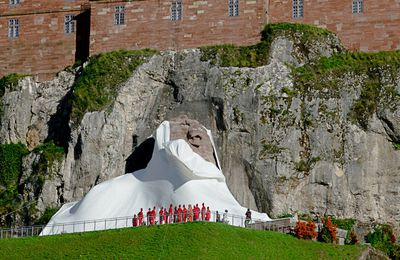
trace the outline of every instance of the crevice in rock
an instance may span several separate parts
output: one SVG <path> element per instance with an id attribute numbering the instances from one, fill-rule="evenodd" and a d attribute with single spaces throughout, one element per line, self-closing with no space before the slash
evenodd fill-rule
<path id="1" fill-rule="evenodd" d="M 82 139 L 81 134 L 79 134 L 76 145 L 74 147 L 74 158 L 75 160 L 79 160 L 82 154 Z"/>
<path id="2" fill-rule="evenodd" d="M 256 170 L 249 162 L 245 161 L 243 161 L 243 163 L 245 167 L 245 171 L 247 175 L 248 179 L 249 187 L 254 197 L 257 208 L 262 212 L 266 212 L 268 215 L 271 211 L 271 204 L 272 206 L 271 198 L 270 194 L 268 194 L 269 189 L 265 187 L 269 187 L 264 182 L 263 184 L 262 178 L 263 177 L 258 174 L 257 174 Z"/>
<path id="3" fill-rule="evenodd" d="M 173 97 L 175 102 L 182 104 L 184 100 L 184 98 L 182 94 L 180 92 L 179 86 L 177 86 L 175 82 L 171 79 L 167 79 L 165 83 L 170 86 L 172 87 L 173 91 Z"/>
<path id="4" fill-rule="evenodd" d="M 69 121 L 72 108 L 72 98 L 73 92 L 71 88 L 67 93 L 61 100 L 57 107 L 56 113 L 51 116 L 47 124 L 48 126 L 48 136 L 44 142 L 53 141 L 55 145 L 63 147 L 65 152 L 68 153 L 68 144 L 70 140 L 71 133 L 71 129 L 69 125 Z"/>
<path id="5" fill-rule="evenodd" d="M 65 200 L 64 199 L 63 193 L 64 195 L 64 181 L 62 181 L 59 187 L 58 185 L 56 188 L 57 190 L 57 194 L 58 200 L 60 204 L 64 204 Z"/>
<path id="6" fill-rule="evenodd" d="M 220 131 L 226 131 L 227 129 L 226 123 L 224 119 L 224 102 L 222 98 L 213 97 L 212 96 L 211 101 L 214 107 L 215 114 L 215 118 L 217 129 Z"/>

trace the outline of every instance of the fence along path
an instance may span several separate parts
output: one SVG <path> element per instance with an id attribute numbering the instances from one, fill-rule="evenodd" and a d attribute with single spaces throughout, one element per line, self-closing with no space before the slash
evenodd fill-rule
<path id="1" fill-rule="evenodd" d="M 28 226 L 13 228 L 0 229 L 0 239 L 11 238 L 38 236 L 42 233 L 50 235 L 57 234 L 73 233 L 95 231 L 124 228 L 132 228 L 132 216 L 127 216 L 125 217 L 109 218 L 63 223 L 59 223 L 52 225 L 32 226 Z M 234 215 L 228 213 L 226 218 L 224 219 L 222 214 L 220 214 L 220 222 L 231 225 L 241 227 L 245 227 L 260 230 L 270 230 L 287 233 L 293 228 L 294 224 L 291 218 L 279 219 L 266 222 L 256 219 L 252 219 L 250 223 L 246 225 L 245 222 L 245 216 Z M 211 214 L 210 222 L 217 222 L 217 216 L 214 210 Z M 156 217 L 156 221 L 155 225 L 159 225 L 159 216 L 157 213 Z M 201 214 L 199 221 L 206 221 L 201 219 Z M 144 221 L 146 221 L 146 217 L 144 217 Z"/>

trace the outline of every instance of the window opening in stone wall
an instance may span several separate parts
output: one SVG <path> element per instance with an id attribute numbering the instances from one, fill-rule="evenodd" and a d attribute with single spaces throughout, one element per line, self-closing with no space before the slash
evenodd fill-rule
<path id="1" fill-rule="evenodd" d="M 115 9 L 115 25 L 121 25 L 125 24 L 124 19 L 125 21 L 124 17 L 125 11 L 125 7 L 123 6 L 116 6 Z"/>
<path id="2" fill-rule="evenodd" d="M 182 1 L 178 0 L 179 1 L 172 1 L 171 6 L 171 20 L 173 21 L 182 20 Z"/>
<path id="3" fill-rule="evenodd" d="M 355 14 L 359 13 L 363 13 L 363 0 L 353 0 L 352 5 L 352 13 Z"/>
<path id="4" fill-rule="evenodd" d="M 228 0 L 228 12 L 229 16 L 239 16 L 239 0 Z"/>
<path id="5" fill-rule="evenodd" d="M 75 28 L 74 15 L 65 15 L 65 21 L 64 25 L 65 23 L 64 29 L 65 27 L 65 33 L 68 34 L 73 33 L 75 32 Z"/>
<path id="6" fill-rule="evenodd" d="M 9 3 L 11 5 L 15 5 L 20 4 L 20 0 L 10 0 Z"/>
<path id="7" fill-rule="evenodd" d="M 303 17 L 304 13 L 303 14 L 304 9 L 303 8 L 303 0 L 293 0 L 293 18 L 299 18 Z"/>
<path id="8" fill-rule="evenodd" d="M 19 19 L 10 19 L 9 22 L 9 29 L 8 34 L 9 38 L 15 38 L 19 37 Z"/>

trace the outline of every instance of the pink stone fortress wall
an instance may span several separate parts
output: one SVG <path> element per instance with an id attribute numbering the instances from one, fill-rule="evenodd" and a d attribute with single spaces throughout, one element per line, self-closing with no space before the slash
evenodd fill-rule
<path id="1" fill-rule="evenodd" d="M 181 21 L 170 21 L 171 0 L 132 0 L 128 1 L 106 0 L 22 0 L 17 6 L 11 6 L 8 0 L 0 0 L 0 77 L 15 72 L 36 75 L 41 79 L 48 79 L 67 66 L 75 62 L 77 53 L 81 51 L 90 55 L 113 50 L 151 48 L 162 49 L 178 49 L 217 44 L 230 43 L 241 45 L 253 44 L 259 41 L 259 33 L 266 22 L 296 22 L 312 24 L 329 29 L 337 33 L 347 48 L 365 51 L 391 50 L 400 49 L 400 0 L 364 1 L 364 12 L 360 14 L 352 14 L 352 0 L 304 0 L 304 18 L 292 18 L 292 0 L 239 0 L 239 17 L 228 17 L 228 0 L 212 0 L 204 1 L 182 0 L 183 10 L 183 17 Z M 64 34 L 64 15 L 89 13 L 83 4 L 91 7 L 86 28 L 79 34 Z M 18 17 L 20 24 L 20 36 L 15 39 L 8 38 L 8 21 Z M 125 5 L 125 25 L 114 25 L 115 6 Z M 76 45 L 80 38 L 87 38 L 87 45 Z"/>
<path id="2" fill-rule="evenodd" d="M 45 1 L 41 0 L 32 1 L 26 0 L 21 0 L 20 4 L 14 6 L 9 4 L 9 0 L 0 0 L 0 77 L 14 72 L 25 73 L 35 75 L 40 75 L 40 79 L 47 79 L 53 76 L 58 71 L 75 62 L 75 34 L 64 34 L 64 16 L 68 14 L 77 15 L 80 11 L 82 1 L 52 0 Z M 8 27 L 9 19 L 19 19 L 19 38 L 8 38 Z"/>
<path id="3" fill-rule="evenodd" d="M 155 48 L 160 50 L 189 48 L 215 44 L 232 43 L 240 45 L 254 44 L 259 41 L 260 35 L 265 19 L 264 1 L 260 0 L 240 0 L 239 9 L 239 16 L 233 17 L 228 16 L 228 0 L 209 0 L 205 1 L 187 0 L 182 0 L 182 21 L 171 21 L 170 13 L 171 1 L 150 0 L 148 1 L 135 1 L 127 2 L 99 1 L 91 3 L 91 20 L 90 53 L 93 54 L 122 48 L 127 49 Z M 115 6 L 125 5 L 125 25 L 114 25 L 114 18 Z"/>
<path id="4" fill-rule="evenodd" d="M 295 22 L 311 24 L 327 28 L 332 31 L 336 32 L 339 37 L 347 48 L 356 50 L 367 51 L 393 50 L 400 49 L 400 1 L 396 0 L 364 0 L 364 12 L 359 14 L 352 14 L 352 0 L 304 0 L 304 18 L 292 18 L 292 0 L 270 0 L 268 10 L 268 20 L 273 23 L 278 22 Z"/>

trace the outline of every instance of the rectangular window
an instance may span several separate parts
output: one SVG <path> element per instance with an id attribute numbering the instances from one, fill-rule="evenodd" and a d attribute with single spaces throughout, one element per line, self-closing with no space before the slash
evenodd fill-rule
<path id="1" fill-rule="evenodd" d="M 303 10 L 304 12 L 303 5 L 303 0 L 293 0 L 293 18 L 300 18 L 304 16 Z"/>
<path id="2" fill-rule="evenodd" d="M 72 15 L 65 15 L 65 27 L 64 25 L 65 30 L 65 34 L 67 34 L 74 33 L 75 31 L 75 27 L 74 16 Z"/>
<path id="3" fill-rule="evenodd" d="M 228 0 L 228 15 L 231 16 L 239 16 L 239 0 Z"/>
<path id="4" fill-rule="evenodd" d="M 11 5 L 15 5 L 20 4 L 20 0 L 10 0 L 9 3 Z"/>
<path id="5" fill-rule="evenodd" d="M 121 25 L 125 24 L 125 7 L 123 6 L 116 6 L 115 9 L 115 25 Z"/>
<path id="6" fill-rule="evenodd" d="M 352 13 L 356 14 L 359 13 L 363 13 L 363 0 L 353 0 L 352 5 Z"/>
<path id="7" fill-rule="evenodd" d="M 174 21 L 182 20 L 182 1 L 180 0 L 175 0 L 177 1 L 172 1 L 171 6 L 171 20 Z"/>
<path id="8" fill-rule="evenodd" d="M 9 38 L 15 38 L 19 37 L 19 20 L 17 19 L 10 19 L 9 22 L 9 29 L 8 34 Z"/>

